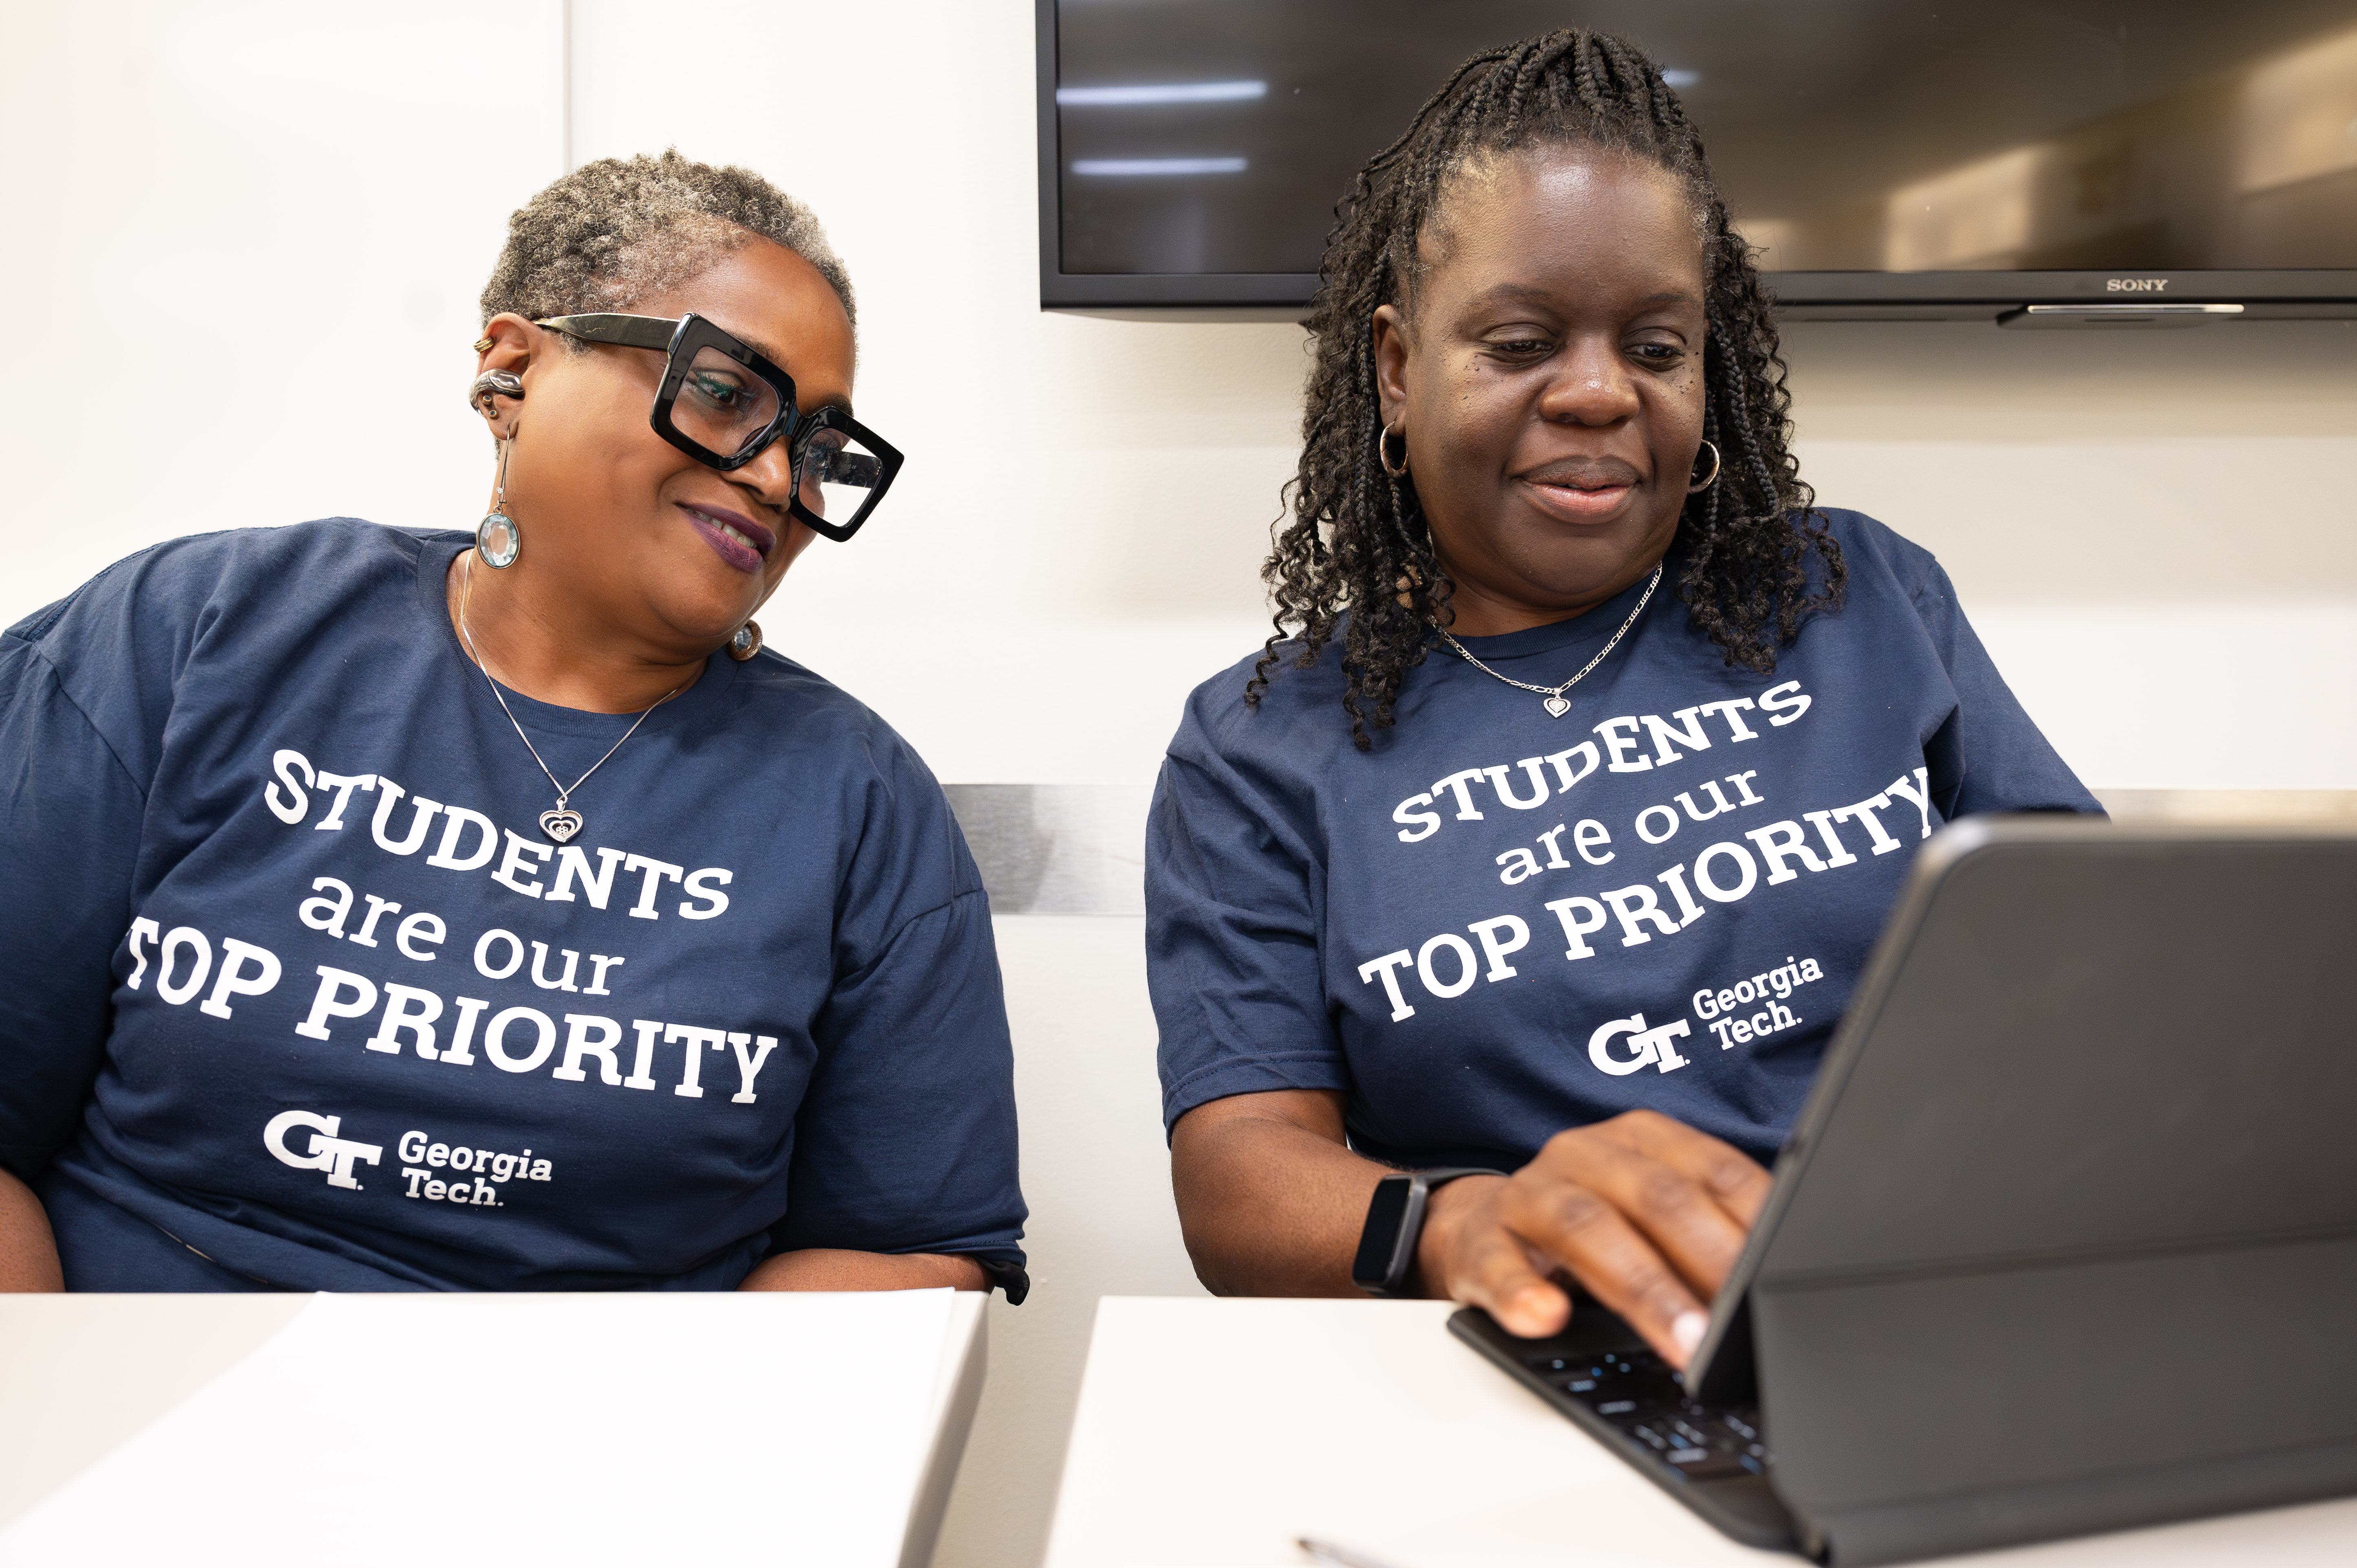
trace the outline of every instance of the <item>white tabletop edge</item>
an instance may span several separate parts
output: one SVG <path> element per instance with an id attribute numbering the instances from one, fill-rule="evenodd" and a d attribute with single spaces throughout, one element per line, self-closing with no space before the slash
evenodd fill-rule
<path id="1" fill-rule="evenodd" d="M 1803 1558 L 1747 1548 L 1723 1537 L 1447 1332 L 1452 1303 L 1107 1297 L 1098 1305 L 1044 1568 L 1271 1568 L 1308 1563 L 1291 1543 L 1295 1535 L 1318 1535 L 1394 1568 L 1505 1568 L 1575 1563 L 1581 1568 L 1801 1568 Z M 1957 1568 L 2342 1568 L 2357 1560 L 2357 1497 L 1944 1559 Z"/>

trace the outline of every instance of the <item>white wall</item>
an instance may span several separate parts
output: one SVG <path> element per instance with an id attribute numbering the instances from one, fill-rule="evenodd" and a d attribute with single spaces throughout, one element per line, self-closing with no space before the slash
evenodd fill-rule
<path id="1" fill-rule="evenodd" d="M 92 0 L 82 5 L 10 4 L 0 54 L 0 145 L 8 148 L 0 292 L 12 305 L 0 346 L 1 625 L 13 622 L 137 547 L 186 533 L 346 513 L 402 524 L 470 523 L 489 492 L 479 424 L 465 407 L 479 293 L 512 206 L 562 169 L 562 5 L 555 0 L 479 6 L 444 0 L 323 5 L 242 0 Z"/>
<path id="2" fill-rule="evenodd" d="M 0 65 L 0 129 L 16 148 L 0 275 L 20 313 L 0 347 L 0 451 L 9 478 L 0 616 L 14 619 L 140 543 L 194 531 L 348 511 L 403 523 L 469 522 L 488 489 L 488 458 L 463 403 L 477 293 L 511 207 L 574 158 L 677 145 L 693 156 L 749 163 L 814 203 L 852 267 L 865 306 L 861 411 L 912 454 L 890 511 L 853 547 L 813 549 L 769 614 L 770 636 L 885 710 L 951 779 L 1131 782 L 1149 777 L 1186 687 L 1248 650 L 1260 633 L 1256 563 L 1290 458 L 1302 345 L 1290 326 L 1142 323 L 1044 315 L 1036 309 L 1030 7 L 1021 0 L 884 0 L 856 7 L 716 0 L 681 27 L 649 0 L 573 0 L 567 126 L 565 5 L 107 2 L 82 8 L 19 7 Z M 1863 506 L 1939 551 L 2022 693 L 2091 780 L 2117 787 L 2357 784 L 2352 726 L 2314 723 L 2293 671 L 2344 646 L 2357 598 L 2357 328 L 2300 322 L 2126 335 L 2000 333 L 1980 326 L 1802 325 L 1790 329 L 1806 471 L 1831 503 Z M 125 442 L 122 416 L 67 402 L 92 361 L 132 381 L 129 404 L 157 415 Z M 712 38 L 735 59 L 775 62 L 774 89 L 707 91 Z M 2264 742 L 2187 744 L 2187 713 L 2225 713 Z"/>
<path id="3" fill-rule="evenodd" d="M 573 0 L 568 30 L 556 0 L 497 7 L 97 0 L 81 9 L 18 6 L 0 68 L 12 225 L 0 275 L 18 315 L 0 344 L 2 620 L 14 620 L 138 544 L 191 531 L 350 511 L 404 524 L 471 524 L 489 489 L 488 457 L 464 399 L 478 293 L 511 209 L 574 158 L 661 149 L 750 164 L 815 205 L 853 271 L 863 302 L 861 414 L 911 455 L 889 510 L 851 546 L 813 545 L 763 619 L 771 640 L 872 702 L 952 781 L 1137 782 L 1149 779 L 1188 687 L 1251 650 L 1261 634 L 1257 567 L 1294 436 L 1302 338 L 1291 326 L 1148 324 L 1043 315 L 1036 308 L 1031 6 L 1024 0 L 869 0 L 861 5 L 712 0 L 687 12 L 645 0 Z M 2357 329 L 2284 323 L 2131 336 L 2005 334 L 1981 326 L 1805 325 L 1790 331 L 1805 468 L 1829 503 L 1867 509 L 1942 553 L 2003 668 L 2089 782 L 2113 787 L 2357 787 L 2357 736 L 2340 673 L 2357 632 Z M 1192 1289 L 1168 1203 L 1135 919 L 1003 919 L 1039 1293 L 1021 1309 L 993 1305 L 993 1379 L 942 1541 L 942 1564 L 1014 1568 L 1037 1561 L 1094 1295 Z M 77 403 L 91 363 L 123 367 L 163 418 L 128 445 Z"/>
<path id="4" fill-rule="evenodd" d="M 2033 714 L 2092 786 L 2133 789 L 2348 789 L 2357 784 L 2357 712 L 2338 678 L 2357 635 L 2357 321 L 2239 323 L 2170 331 L 2007 332 L 1974 324 L 1799 324 L 1789 328 L 1803 470 L 1828 503 L 1870 511 L 1940 554 L 1993 654 Z"/>

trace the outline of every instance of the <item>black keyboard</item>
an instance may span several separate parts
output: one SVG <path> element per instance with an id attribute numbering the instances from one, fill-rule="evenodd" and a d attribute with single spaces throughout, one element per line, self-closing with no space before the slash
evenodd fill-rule
<path id="1" fill-rule="evenodd" d="M 1768 1483 L 1773 1459 L 1755 1406 L 1708 1406 L 1688 1397 L 1671 1368 L 1619 1318 L 1592 1302 L 1581 1301 L 1569 1331 L 1553 1338 L 1527 1340 L 1508 1334 L 1479 1309 L 1461 1310 L 1450 1318 L 1449 1329 L 1722 1531 L 1751 1546 L 1797 1551 L 1790 1518 Z"/>
<path id="2" fill-rule="evenodd" d="M 1758 1411 L 1752 1407 L 1708 1408 L 1685 1396 L 1672 1369 L 1652 1349 L 1579 1351 L 1555 1348 L 1550 1341 L 1548 1348 L 1524 1352 L 1523 1367 L 1571 1395 L 1620 1432 L 1641 1443 L 1690 1480 L 1717 1479 L 1740 1474 L 1765 1476 L 1770 1457 L 1758 1428 Z"/>

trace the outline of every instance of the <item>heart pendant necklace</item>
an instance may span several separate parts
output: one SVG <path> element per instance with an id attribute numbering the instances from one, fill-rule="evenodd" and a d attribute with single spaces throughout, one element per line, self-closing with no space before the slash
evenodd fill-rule
<path id="1" fill-rule="evenodd" d="M 1510 685 L 1542 695 L 1542 707 L 1551 718 L 1561 718 L 1573 705 L 1565 693 L 1604 660 L 1636 622 L 1662 578 L 1663 566 L 1658 563 L 1644 592 L 1628 618 L 1596 656 L 1572 678 L 1554 687 L 1544 687 L 1507 677 L 1480 660 L 1445 628 L 1435 628 L 1457 653 L 1474 667 Z"/>
<path id="2" fill-rule="evenodd" d="M 631 737 L 654 710 L 686 690 L 692 680 L 664 694 L 642 712 L 620 738 L 569 787 L 561 783 L 542 757 L 509 706 L 500 685 L 479 653 L 465 615 L 470 595 L 473 563 L 469 558 L 463 569 L 458 624 L 468 653 L 484 675 L 501 710 L 557 793 L 556 807 L 539 815 L 539 822 L 545 835 L 558 844 L 566 843 L 583 830 L 583 815 L 569 808 L 569 797 Z"/>

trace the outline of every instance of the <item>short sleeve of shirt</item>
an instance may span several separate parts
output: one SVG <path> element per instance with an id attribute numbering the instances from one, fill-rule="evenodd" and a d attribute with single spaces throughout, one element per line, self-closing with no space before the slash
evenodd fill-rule
<path id="1" fill-rule="evenodd" d="M 2095 812 L 2099 807 L 2035 724 L 2004 680 L 1961 607 L 1945 569 L 1925 553 L 1913 594 L 1914 607 L 1955 691 L 1955 711 L 1925 747 L 1935 805 L 1947 820 L 1977 813 L 2051 811 Z"/>
<path id="2" fill-rule="evenodd" d="M 1026 1212 L 1017 1184 L 1011 1052 L 985 895 L 976 889 L 906 921 L 873 963 L 839 980 L 816 1026 L 823 1055 L 802 1101 L 789 1214 L 771 1234 L 772 1251 L 834 1246 L 877 1251 L 974 1253 L 1021 1263 L 1017 1241 Z"/>
<path id="3" fill-rule="evenodd" d="M 0 857 L 8 890 L 0 897 L 0 951 L 6 954 L 5 980 L 0 980 L 0 1165 L 30 1180 L 73 1135 L 102 1058 L 111 1016 L 110 957 L 127 920 L 144 793 L 36 649 L 13 632 L 0 641 Z"/>
<path id="4" fill-rule="evenodd" d="M 1166 1126 L 1197 1105 L 1236 1094 L 1282 1090 L 1344 1090 L 1349 1071 L 1324 1003 L 1318 949 L 1324 886 L 1320 856 L 1308 825 L 1288 822 L 1281 783 L 1258 780 L 1219 752 L 1204 712 L 1215 687 L 1197 692 L 1160 774 L 1150 809 L 1146 849 L 1149 989 L 1157 1021 Z"/>

